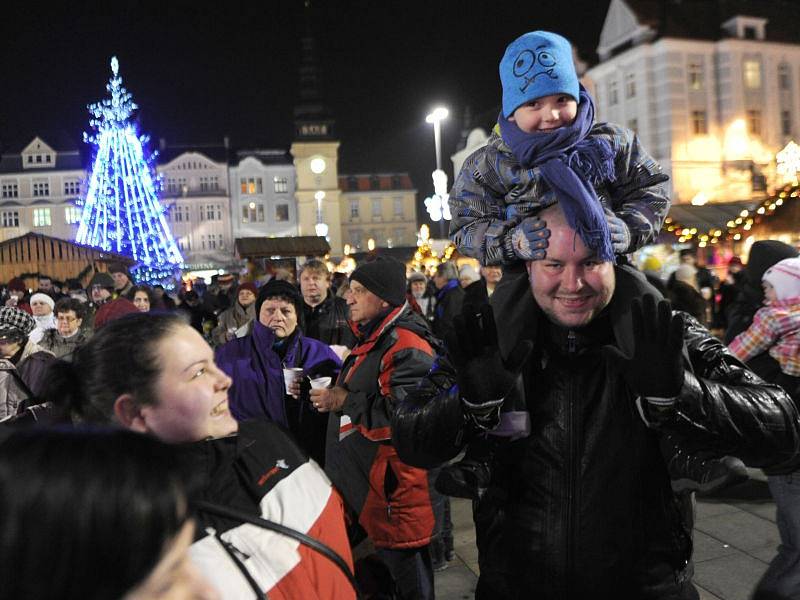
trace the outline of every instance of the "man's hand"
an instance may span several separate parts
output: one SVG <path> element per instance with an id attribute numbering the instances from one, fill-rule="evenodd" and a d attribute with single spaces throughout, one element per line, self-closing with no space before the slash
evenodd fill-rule
<path id="1" fill-rule="evenodd" d="M 473 412 L 486 412 L 501 404 L 503 399 L 511 392 L 532 348 L 532 343 L 526 340 L 520 343 L 514 350 L 505 364 L 501 359 L 497 341 L 497 332 L 492 309 L 488 304 L 469 310 L 468 306 L 475 306 L 465 301 L 465 312 L 455 317 L 453 331 L 447 338 L 446 347 L 456 369 L 459 389 L 462 398 Z"/>
<path id="2" fill-rule="evenodd" d="M 526 218 L 511 231 L 512 248 L 517 257 L 523 260 L 541 260 L 545 258 L 546 254 L 546 250 L 549 244 L 550 231 L 546 226 L 546 222 L 538 217 L 532 216 Z"/>
<path id="3" fill-rule="evenodd" d="M 310 389 L 310 400 L 313 406 L 320 412 L 333 412 L 341 410 L 347 397 L 348 391 L 342 387 L 337 386 L 332 388 Z"/>
<path id="4" fill-rule="evenodd" d="M 647 295 L 642 299 L 633 299 L 631 307 L 634 347 L 633 356 L 627 356 L 614 346 L 604 346 L 603 351 L 613 368 L 620 372 L 632 390 L 641 396 L 666 399 L 678 396 L 684 382 L 684 371 L 682 351 L 684 322 L 681 315 L 673 314 L 668 301 L 662 300 L 657 303 L 653 295 Z"/>

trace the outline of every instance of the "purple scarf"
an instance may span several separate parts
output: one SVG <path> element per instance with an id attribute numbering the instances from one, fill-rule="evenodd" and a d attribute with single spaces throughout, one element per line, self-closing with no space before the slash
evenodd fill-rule
<path id="1" fill-rule="evenodd" d="M 588 248 L 593 249 L 601 260 L 615 262 L 609 231 L 603 208 L 592 185 L 615 180 L 613 151 L 607 139 L 587 136 L 594 123 L 594 103 L 587 91 L 581 85 L 578 112 L 573 123 L 550 132 L 525 133 L 514 123 L 499 115 L 498 122 L 503 140 L 508 144 L 521 166 L 527 169 L 538 167 L 544 179 L 557 196 L 568 223 L 576 231 Z"/>

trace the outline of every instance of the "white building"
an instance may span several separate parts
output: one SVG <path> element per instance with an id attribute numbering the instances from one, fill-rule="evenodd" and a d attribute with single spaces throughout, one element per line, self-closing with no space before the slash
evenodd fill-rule
<path id="1" fill-rule="evenodd" d="M 227 146 L 166 147 L 162 144 L 157 169 L 162 181 L 161 201 L 166 210 L 166 217 L 174 237 L 184 257 L 184 264 L 191 270 L 220 268 L 234 261 L 234 254 L 228 172 Z"/>
<path id="2" fill-rule="evenodd" d="M 291 158 L 286 150 L 265 149 L 239 151 L 229 169 L 230 192 L 233 238 L 261 237 L 277 237 L 294 236 L 298 234 L 298 218 L 295 197 L 296 182 L 295 171 Z"/>
<path id="3" fill-rule="evenodd" d="M 603 26 L 597 50 L 600 62 L 586 73 L 595 94 L 598 119 L 619 123 L 636 131 L 644 147 L 671 177 L 673 203 L 724 202 L 762 197 L 775 178 L 774 155 L 800 133 L 800 39 L 800 9 L 797 3 L 780 0 L 729 3 L 713 0 L 651 2 L 640 0 L 612 0 Z"/>
<path id="4" fill-rule="evenodd" d="M 86 177 L 79 151 L 68 142 L 45 141 L 42 137 L 37 136 L 19 151 L 4 153 L 0 159 L 0 241 L 20 236 L 30 231 L 67 240 L 74 240 L 80 220 L 81 209 L 75 205 L 85 185 Z"/>

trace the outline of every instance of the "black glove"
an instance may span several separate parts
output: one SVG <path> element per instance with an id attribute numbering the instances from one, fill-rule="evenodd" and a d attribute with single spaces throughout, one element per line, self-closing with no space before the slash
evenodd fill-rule
<path id="1" fill-rule="evenodd" d="M 504 399 L 512 390 L 533 346 L 532 341 L 526 340 L 519 343 L 505 364 L 501 359 L 497 341 L 497 332 L 492 310 L 488 303 L 476 308 L 473 303 L 466 303 L 465 311 L 455 317 L 452 332 L 446 337 L 446 347 L 456 369 L 456 376 L 461 396 L 468 408 L 474 412 L 486 412 L 500 405 Z"/>
<path id="2" fill-rule="evenodd" d="M 633 356 L 627 356 L 614 346 L 604 346 L 603 351 L 611 366 L 622 375 L 632 390 L 641 396 L 659 398 L 673 398 L 679 395 L 684 379 L 684 369 L 682 352 L 684 323 L 681 314 L 673 314 L 669 302 L 665 300 L 657 302 L 652 295 L 647 295 L 642 299 L 633 299 L 631 306 L 634 345 Z"/>

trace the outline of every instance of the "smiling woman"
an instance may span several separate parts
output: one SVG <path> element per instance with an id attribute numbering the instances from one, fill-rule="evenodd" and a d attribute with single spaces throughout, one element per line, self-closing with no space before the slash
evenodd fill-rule
<path id="1" fill-rule="evenodd" d="M 54 368 L 46 397 L 61 407 L 72 420 L 119 425 L 175 445 L 184 465 L 204 480 L 198 494 L 204 501 L 245 512 L 246 516 L 266 518 L 317 539 L 336 551 L 352 570 L 351 554 L 344 526 L 342 500 L 318 465 L 309 459 L 280 427 L 265 421 L 236 422 L 229 410 L 227 396 L 233 380 L 216 366 L 212 350 L 198 333 L 178 317 L 167 313 L 134 313 L 109 323 L 75 354 L 72 364 L 60 363 Z M 354 593 L 344 574 L 329 558 L 300 546 L 296 540 L 231 519 L 220 519 L 201 512 L 194 541 L 189 550 L 191 560 L 226 598 L 251 597 L 255 587 L 259 597 L 266 595 L 291 598 L 354 598 Z"/>

